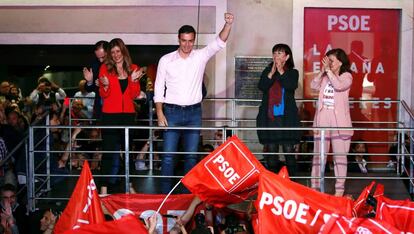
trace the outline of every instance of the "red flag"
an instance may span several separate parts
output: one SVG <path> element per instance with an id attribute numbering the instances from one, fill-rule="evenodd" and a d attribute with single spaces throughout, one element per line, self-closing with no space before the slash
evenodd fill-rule
<path id="1" fill-rule="evenodd" d="M 57 234 L 63 233 L 65 231 L 78 228 L 86 224 L 91 224 L 100 223 L 104 222 L 104 215 L 102 211 L 101 204 L 93 178 L 87 161 L 85 161 L 80 176 L 70 199 L 66 207 L 58 221 L 54 229 L 54 233 Z"/>
<path id="2" fill-rule="evenodd" d="M 399 234 L 402 232 L 385 221 L 376 220 L 368 218 L 353 218 L 349 219 L 343 216 L 337 217 L 332 216 L 326 224 L 322 226 L 321 230 L 320 230 L 319 234 L 329 234 L 333 233 L 352 234 L 358 233 L 367 234 L 373 233 L 378 234 Z"/>
<path id="3" fill-rule="evenodd" d="M 165 197 L 165 194 L 114 194 L 104 197 L 101 201 L 110 214 L 116 219 L 126 214 L 133 214 L 143 219 L 150 217 L 158 208 Z M 165 214 L 179 216 L 183 215 L 188 208 L 194 197 L 192 194 L 174 194 L 169 196 L 160 211 L 160 214 Z M 175 224 L 175 219 L 171 217 L 159 217 L 157 220 L 158 225 L 157 230 L 159 234 L 168 232 Z M 198 213 L 205 208 L 201 203 L 196 209 L 195 213 Z"/>
<path id="4" fill-rule="evenodd" d="M 235 135 L 229 139 L 200 162 L 189 172 L 182 178 L 182 183 L 194 194 L 200 197 L 200 199 L 218 207 L 226 206 L 227 204 L 238 203 L 246 199 L 253 194 L 257 192 L 257 185 L 259 173 L 265 169 L 262 165 L 244 144 Z"/>
<path id="5" fill-rule="evenodd" d="M 251 218 L 251 222 L 253 230 L 253 233 L 260 233 L 259 230 L 258 224 L 259 222 L 258 218 L 258 214 L 252 214 Z"/>
<path id="6" fill-rule="evenodd" d="M 353 215 L 354 217 L 358 217 L 362 218 L 366 216 L 366 215 L 374 210 L 374 207 L 371 206 L 365 203 L 369 195 L 372 194 L 373 189 L 376 182 L 372 180 L 371 184 L 364 188 L 357 200 L 354 201 L 353 210 L 352 208 Z M 377 184 L 373 197 L 377 199 L 379 196 L 383 196 L 384 192 L 384 186 L 381 184 Z"/>
<path id="7" fill-rule="evenodd" d="M 352 200 L 342 197 L 338 197 L 318 192 L 300 184 L 285 179 L 269 171 L 265 171 L 260 174 L 258 194 L 258 199 L 255 205 L 258 212 L 258 229 L 260 234 L 275 233 L 276 228 L 278 233 L 317 233 L 321 227 L 329 218 L 333 214 L 343 215 L 347 217 L 351 217 Z"/>
<path id="8" fill-rule="evenodd" d="M 131 213 L 141 217 L 142 219 L 147 217 L 141 216 L 144 212 L 146 214 L 157 209 L 166 196 L 163 194 L 113 194 L 101 198 L 101 201 L 105 207 L 108 212 L 116 219 L 120 217 L 126 213 Z M 161 214 L 167 214 L 180 216 L 186 211 L 188 207 L 191 203 L 195 195 L 189 194 L 171 194 L 168 198 L 164 204 L 160 211 Z M 198 207 L 204 209 L 203 204 Z"/>
<path id="9" fill-rule="evenodd" d="M 113 233 L 119 234 L 142 233 L 148 233 L 148 232 L 143 223 L 136 218 L 132 215 L 127 215 L 118 220 L 111 221 L 97 224 L 84 225 L 78 229 L 65 231 L 64 234 L 115 234 Z"/>
<path id="10" fill-rule="evenodd" d="M 414 202 L 407 200 L 392 200 L 387 198 L 381 195 L 377 200 L 376 219 L 385 221 L 403 232 L 414 232 Z"/>
<path id="11" fill-rule="evenodd" d="M 283 166 L 278 173 L 278 175 L 285 179 L 290 179 L 289 176 L 289 174 L 286 166 Z"/>

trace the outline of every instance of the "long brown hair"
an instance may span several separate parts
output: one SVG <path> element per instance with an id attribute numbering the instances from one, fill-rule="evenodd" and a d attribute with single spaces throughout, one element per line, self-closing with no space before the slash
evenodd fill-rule
<path id="1" fill-rule="evenodd" d="M 115 73 L 119 76 L 116 66 L 115 62 L 112 58 L 111 51 L 114 47 L 119 47 L 123 56 L 123 65 L 122 63 L 123 70 L 127 72 L 128 76 L 131 75 L 132 71 L 130 67 L 132 63 L 132 61 L 128 50 L 125 44 L 122 39 L 118 38 L 113 38 L 109 43 L 108 51 L 107 52 L 108 56 L 106 56 L 105 64 L 106 64 L 109 73 Z"/>

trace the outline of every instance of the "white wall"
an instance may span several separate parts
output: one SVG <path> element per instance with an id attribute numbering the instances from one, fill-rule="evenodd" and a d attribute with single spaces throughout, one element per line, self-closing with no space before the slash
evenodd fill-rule
<path id="1" fill-rule="evenodd" d="M 233 29 L 231 38 L 227 47 L 227 62 L 228 66 L 227 75 L 227 83 L 228 87 L 227 94 L 228 97 L 234 97 L 234 74 L 235 76 L 234 59 L 235 56 L 271 56 L 271 50 L 274 45 L 278 43 L 285 43 L 291 46 L 292 40 L 292 0 L 242 0 L 228 0 L 228 11 L 234 13 L 235 17 L 235 24 Z"/>

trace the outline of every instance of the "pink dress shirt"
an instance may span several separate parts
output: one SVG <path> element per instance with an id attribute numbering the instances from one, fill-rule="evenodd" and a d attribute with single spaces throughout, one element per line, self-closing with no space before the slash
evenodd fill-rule
<path id="1" fill-rule="evenodd" d="M 210 42 L 207 46 L 201 49 L 193 50 L 188 57 L 184 59 L 179 55 L 178 50 L 165 55 L 161 58 L 158 65 L 154 91 L 154 103 L 165 103 L 185 106 L 200 103 L 202 99 L 202 84 L 205 67 L 209 59 L 217 53 L 221 49 L 225 47 L 226 44 L 218 36 L 214 41 Z"/>

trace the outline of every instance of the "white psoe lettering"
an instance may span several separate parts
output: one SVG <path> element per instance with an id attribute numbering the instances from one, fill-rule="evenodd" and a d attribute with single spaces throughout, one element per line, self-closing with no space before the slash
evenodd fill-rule
<path id="1" fill-rule="evenodd" d="M 369 23 L 370 17 L 369 15 L 360 15 L 362 16 L 353 15 L 349 16 L 345 15 L 328 15 L 328 31 L 332 31 L 335 26 L 337 26 L 339 31 L 345 31 L 349 29 L 349 30 L 354 31 L 370 31 Z"/>
<path id="2" fill-rule="evenodd" d="M 221 155 L 220 155 L 214 159 L 213 162 L 215 164 L 220 164 L 218 167 L 219 171 L 222 172 L 223 172 L 224 177 L 227 178 L 228 182 L 233 185 L 234 185 L 237 180 L 241 178 L 240 177 L 238 173 L 236 173 L 234 168 L 232 167 L 230 167 L 230 163 L 224 159 L 225 158 Z"/>
<path id="3" fill-rule="evenodd" d="M 306 224 L 307 220 L 304 218 L 309 210 L 309 206 L 303 203 L 298 203 L 293 200 L 285 200 L 282 196 L 277 196 L 273 197 L 273 195 L 267 192 L 263 192 L 259 204 L 259 208 L 262 209 L 266 206 L 274 205 L 272 206 L 274 207 L 270 209 L 273 214 L 278 215 L 282 215 L 287 219 L 293 219 L 299 223 Z"/>

